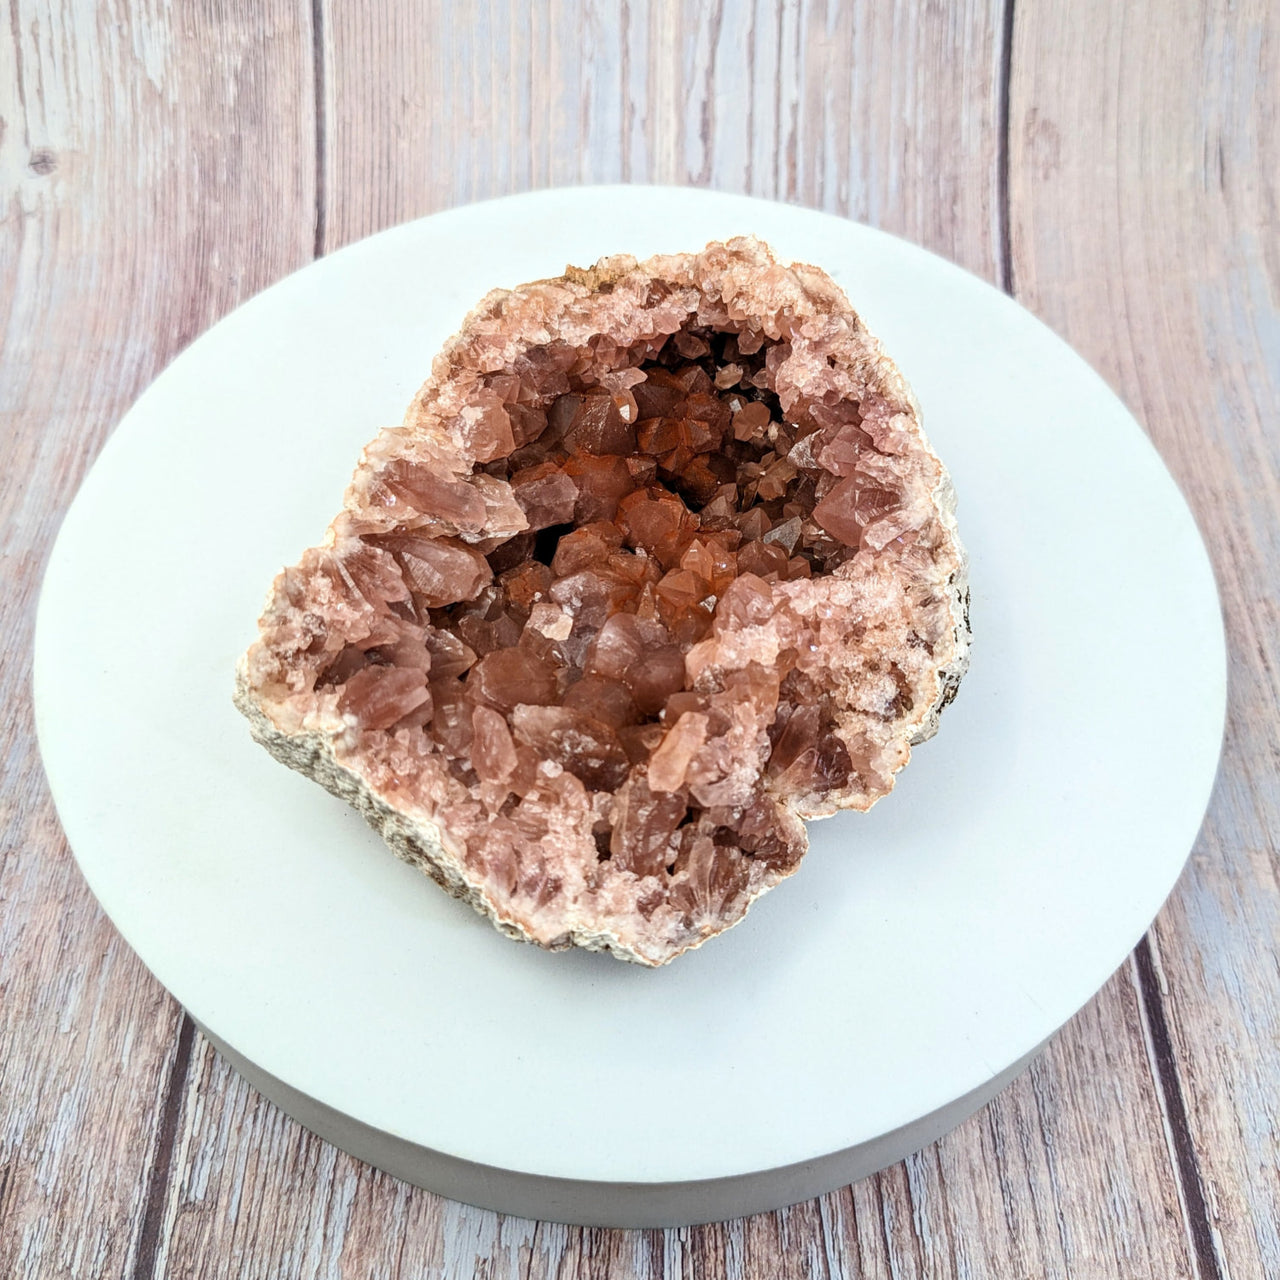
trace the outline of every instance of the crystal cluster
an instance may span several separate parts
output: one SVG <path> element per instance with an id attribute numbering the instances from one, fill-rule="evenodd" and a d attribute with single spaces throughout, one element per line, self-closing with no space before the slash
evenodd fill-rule
<path id="1" fill-rule="evenodd" d="M 241 666 L 238 702 L 269 749 L 359 805 L 397 850 L 489 914 L 504 931 L 554 948 L 577 944 L 657 965 L 738 921 L 756 896 L 794 870 L 807 845 L 802 819 L 873 804 L 953 694 L 967 655 L 964 572 L 946 473 L 926 444 L 908 388 L 831 280 L 813 267 L 781 266 L 759 241 L 745 239 L 640 264 L 624 256 L 486 299 L 441 355 L 401 427 L 384 431 L 368 448 L 326 541 L 277 579 L 256 643 Z"/>

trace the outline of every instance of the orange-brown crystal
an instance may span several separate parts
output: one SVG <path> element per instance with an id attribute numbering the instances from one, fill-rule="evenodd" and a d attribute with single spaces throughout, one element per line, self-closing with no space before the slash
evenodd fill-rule
<path id="1" fill-rule="evenodd" d="M 707 747 L 726 740 L 731 725 L 723 710 L 686 710 L 673 715 L 669 703 L 690 685 L 684 655 L 715 628 L 718 605 L 741 574 L 770 613 L 769 584 L 828 574 L 858 552 L 864 525 L 895 505 L 895 495 L 859 480 L 855 462 L 871 439 L 842 420 L 821 427 L 811 414 L 784 412 L 766 374 L 774 342 L 742 354 L 734 335 L 696 325 L 641 353 L 620 353 L 635 376 L 626 399 L 599 389 L 599 370 L 569 376 L 564 391 L 547 397 L 534 373 L 490 379 L 503 395 L 540 404 L 548 425 L 503 454 L 489 414 L 481 447 L 486 475 L 508 482 L 534 536 L 521 563 L 495 576 L 490 565 L 506 563 L 505 544 L 484 557 L 448 535 L 385 534 L 376 541 L 395 556 L 413 596 L 412 623 L 432 634 L 455 637 L 481 655 L 464 672 L 452 663 L 439 715 L 473 721 L 470 735 L 448 727 L 434 739 L 459 767 L 523 800 L 516 774 L 516 742 L 612 799 L 603 838 L 623 864 L 643 863 L 659 845 L 676 861 L 677 830 L 701 813 L 689 774 L 714 780 L 729 772 Z M 820 700 L 798 708 L 777 693 L 784 667 L 753 703 L 728 691 L 778 738 L 753 789 L 732 799 L 735 810 L 757 803 L 756 822 L 768 822 L 769 779 L 783 779 L 791 792 L 822 793 L 840 789 L 849 781 L 850 757 L 832 735 L 833 711 Z M 393 462 L 387 488 L 458 527 L 474 516 L 465 482 L 442 481 Z M 421 680 L 381 683 L 363 701 L 347 699 L 365 729 L 393 730 L 388 701 L 397 697 L 409 716 L 427 696 Z M 643 723 L 662 729 L 633 788 L 622 787 L 634 770 L 617 730 Z M 564 619 L 562 635 L 530 621 L 543 601 Z M 774 858 L 798 858 L 801 847 L 778 840 Z M 740 853 L 722 840 L 711 861 Z M 627 457 L 653 460 L 654 469 L 626 467 Z M 349 674 L 347 688 L 368 678 L 368 669 Z M 800 466 L 788 457 L 807 440 Z M 632 803 L 642 806 L 643 820 L 632 820 Z"/>

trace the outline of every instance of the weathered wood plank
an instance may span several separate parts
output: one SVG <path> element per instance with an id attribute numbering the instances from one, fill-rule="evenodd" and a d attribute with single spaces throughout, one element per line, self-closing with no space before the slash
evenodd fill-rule
<path id="1" fill-rule="evenodd" d="M 1000 0 L 929 9 L 914 18 L 891 5 L 657 0 L 611 3 L 571 0 L 536 7 L 505 0 L 458 4 L 403 0 L 374 18 L 350 5 L 325 6 L 326 249 L 437 209 L 535 187 L 590 182 L 694 183 L 802 203 L 874 223 L 927 245 L 990 279 L 996 276 L 999 244 L 996 166 Z"/>
<path id="2" fill-rule="evenodd" d="M 1185 1 L 1156 11 L 1132 6 L 1031 7 L 1020 20 L 1013 62 L 1011 174 L 1014 263 L 1018 294 L 1093 361 L 1138 413 L 1186 493 L 1207 537 L 1222 593 L 1230 650 L 1230 706 L 1224 759 L 1209 816 L 1187 873 L 1153 932 L 1153 982 L 1165 1000 L 1180 1091 L 1208 1213 L 1199 1230 L 1199 1254 L 1209 1275 L 1280 1275 L 1280 1179 L 1276 1160 L 1280 1110 L 1280 911 L 1276 835 L 1280 828 L 1278 705 L 1280 701 L 1280 440 L 1274 427 L 1280 404 L 1280 249 L 1276 217 L 1280 194 L 1280 14 L 1261 0 L 1206 6 Z"/>
<path id="3" fill-rule="evenodd" d="M 750 1276 L 1209 1276 L 1225 1257 L 1236 1276 L 1276 1272 L 1274 1003 L 1256 1001 L 1275 936 L 1275 508 L 1277 466 L 1257 405 L 1276 405 L 1275 242 L 1258 234 L 1275 211 L 1275 42 L 1253 0 L 1226 16 L 1197 10 L 1156 32 L 1053 7 L 1017 16 L 1009 157 L 1014 281 L 1138 406 L 1210 526 L 1237 647 L 1233 737 L 1220 798 L 1191 878 L 1160 922 L 1151 970 L 1169 986 L 1174 1088 L 1184 1091 L 1216 1230 L 1207 1252 L 1184 1220 L 1179 1160 L 1135 969 L 1127 965 L 1036 1066 L 981 1115 L 904 1165 L 815 1202 L 751 1220 L 671 1232 L 599 1232 L 502 1219 L 407 1188 L 318 1143 L 256 1096 L 197 1037 L 188 1073 L 175 1012 L 97 916 L 66 855 L 33 764 L 29 713 L 5 727 L 0 899 L 0 1256 L 16 1274 L 191 1274 L 214 1258 L 223 1275 Z M 169 355 L 231 304 L 311 254 L 431 209 L 556 181 L 690 181 L 793 200 L 879 223 L 996 279 L 1002 250 L 999 144 L 1002 5 L 926 7 L 833 3 L 626 3 L 406 0 L 373 11 L 310 5 L 237 11 L 217 21 L 76 9 L 13 13 L 14 63 L 0 63 L 0 285 L 15 302 L 0 356 L 0 407 L 6 426 L 0 496 L 10 589 L 0 599 L 5 652 L 25 652 L 31 598 L 56 519 L 105 430 Z M 170 1176 L 144 1181 L 169 1116 L 175 1126 Z M 12 662 L 0 669 L 5 705 L 20 704 L 26 671 Z M 327 124 L 316 150 L 309 130 L 317 103 Z"/>
<path id="4" fill-rule="evenodd" d="M 109 926 L 74 868 L 48 798 L 37 758 L 29 700 L 31 626 L 41 571 L 61 516 L 91 458 L 130 401 L 183 345 L 235 303 L 310 256 L 310 244 L 279 211 L 310 210 L 311 113 L 300 110 L 299 86 L 310 85 L 310 39 L 285 5 L 242 5 L 219 22 L 150 5 L 36 4 L 15 0 L 0 6 L 0 650 L 0 932 L 0 1275 L 119 1277 L 147 1263 L 143 1224 L 168 1164 L 163 1140 L 166 1093 L 183 1070 L 180 1013 Z"/>

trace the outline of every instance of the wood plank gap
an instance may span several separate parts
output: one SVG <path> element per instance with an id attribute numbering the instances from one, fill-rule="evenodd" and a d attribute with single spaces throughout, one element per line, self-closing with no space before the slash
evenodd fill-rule
<path id="1" fill-rule="evenodd" d="M 1201 1173 L 1193 1141 L 1163 998 L 1148 935 L 1144 935 L 1134 952 L 1142 1016 L 1148 1031 L 1157 1084 L 1161 1095 L 1183 1198 L 1184 1209 L 1200 1280 L 1226 1280 L 1214 1242 Z"/>
<path id="2" fill-rule="evenodd" d="M 891 1241 L 883 1182 L 885 1170 L 872 1175 L 876 1194 L 881 1241 L 884 1252 L 883 1256 L 889 1263 L 893 1280 L 897 1280 L 898 1270 L 894 1260 L 894 1253 Z"/>
<path id="3" fill-rule="evenodd" d="M 180 1112 L 193 1052 L 194 1023 L 184 1011 L 181 1021 L 176 1051 L 166 1084 L 162 1105 L 161 1125 L 155 1154 L 148 1177 L 138 1249 L 132 1273 L 132 1280 L 153 1280 L 166 1197 L 172 1166 Z"/>
<path id="4" fill-rule="evenodd" d="M 997 164 L 997 211 L 999 238 L 999 257 L 1000 287 L 1013 297 L 1015 289 L 1012 244 L 1010 182 L 1011 124 L 1010 97 L 1015 0 L 1005 0 L 1002 22 L 997 91 L 997 108 L 998 118 L 996 134 Z"/>
<path id="5" fill-rule="evenodd" d="M 324 0 L 312 0 L 312 30 L 314 98 L 315 164 L 315 214 L 313 256 L 317 259 L 324 256 L 326 232 L 326 100 Z"/>
<path id="6" fill-rule="evenodd" d="M 714 166 L 716 122 L 716 58 L 724 17 L 724 0 L 718 0 L 709 21 L 707 63 L 705 73 L 700 118 L 700 139 L 702 146 L 702 165 L 696 180 L 697 185 L 710 185 Z"/>
<path id="7" fill-rule="evenodd" d="M 10 30 L 14 48 L 14 86 L 16 93 L 17 102 L 22 109 L 23 133 L 24 147 L 29 151 L 31 146 L 30 125 L 30 113 L 26 109 L 27 105 L 24 82 L 21 25 L 17 3 L 10 5 Z"/>
<path id="8" fill-rule="evenodd" d="M 782 150 L 780 143 L 782 130 L 782 93 L 781 54 L 784 18 L 783 5 L 778 5 L 775 44 L 778 60 L 774 81 L 774 110 L 775 140 L 773 170 L 773 189 L 766 195 L 775 200 L 779 199 L 779 194 L 781 176 L 780 161 Z"/>
<path id="9" fill-rule="evenodd" d="M 618 83 L 621 101 L 620 118 L 621 143 L 620 150 L 621 169 L 620 178 L 622 183 L 628 184 L 632 181 L 631 158 L 632 136 L 635 108 L 629 91 L 631 71 L 631 19 L 629 3 L 625 0 L 621 0 L 619 18 L 619 70 Z"/>

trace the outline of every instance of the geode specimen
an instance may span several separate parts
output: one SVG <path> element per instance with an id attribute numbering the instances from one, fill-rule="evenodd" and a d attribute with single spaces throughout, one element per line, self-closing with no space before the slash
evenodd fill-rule
<path id="1" fill-rule="evenodd" d="M 872 806 L 937 722 L 967 663 L 966 577 L 949 478 L 924 437 L 911 391 L 832 280 L 815 266 L 779 264 L 762 242 L 747 238 L 641 263 L 626 255 L 485 298 L 439 356 L 401 426 L 383 431 L 366 450 L 326 540 L 276 579 L 256 642 L 240 664 L 236 701 L 267 750 L 358 807 L 397 852 L 488 915 L 502 932 L 552 949 L 576 945 L 657 966 L 739 921 L 755 898 L 794 871 L 808 844 L 803 819 Z"/>

